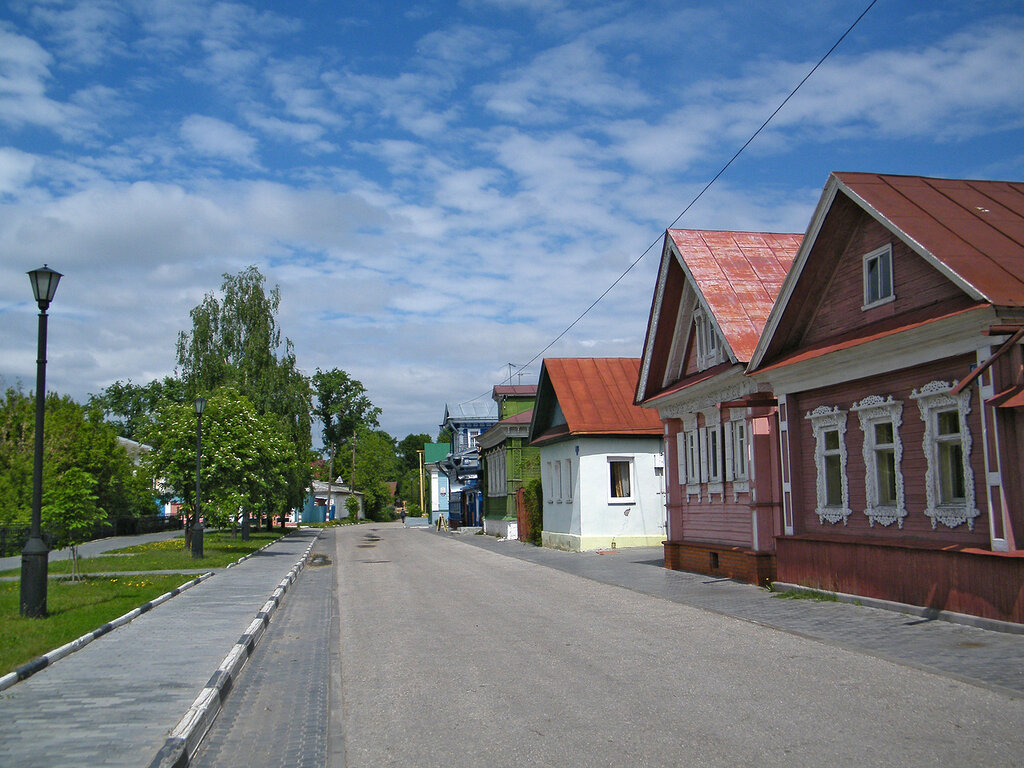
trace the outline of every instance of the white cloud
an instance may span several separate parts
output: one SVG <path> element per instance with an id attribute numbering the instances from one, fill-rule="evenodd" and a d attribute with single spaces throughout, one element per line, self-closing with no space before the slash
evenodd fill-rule
<path id="1" fill-rule="evenodd" d="M 36 164 L 36 157 L 12 148 L 6 148 L 0 147 L 0 196 L 13 194 L 22 190 L 31 178 Z"/>
<path id="2" fill-rule="evenodd" d="M 595 46 L 581 39 L 541 53 L 527 65 L 513 72 L 496 85 L 479 86 L 478 92 L 485 100 L 488 108 L 503 117 L 527 123 L 557 121 L 573 116 L 573 110 L 580 107 L 605 113 L 639 108 L 649 103 L 649 98 L 638 84 L 612 71 L 606 59 Z"/>
<path id="3" fill-rule="evenodd" d="M 30 15 L 34 22 L 49 28 L 49 36 L 59 47 L 63 59 L 81 65 L 96 65 L 112 55 L 121 56 L 126 53 L 126 47 L 119 33 L 126 23 L 128 14 L 123 4 L 112 0 L 80 0 L 69 7 L 36 3 L 31 8 Z"/>
<path id="4" fill-rule="evenodd" d="M 257 148 L 257 140 L 233 125 L 218 119 L 200 115 L 190 115 L 183 120 L 180 129 L 181 137 L 196 151 L 203 155 L 224 159 L 245 166 L 255 165 L 253 156 Z"/>
<path id="5" fill-rule="evenodd" d="M 51 78 L 49 66 L 53 63 L 53 57 L 35 41 L 0 26 L 0 121 L 16 127 L 31 125 L 59 130 L 69 119 L 73 112 L 72 108 L 46 97 L 46 84 Z"/>

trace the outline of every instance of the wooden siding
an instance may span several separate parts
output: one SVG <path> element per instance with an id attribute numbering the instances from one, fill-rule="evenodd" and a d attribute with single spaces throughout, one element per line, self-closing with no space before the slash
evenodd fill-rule
<path id="1" fill-rule="evenodd" d="M 877 377 L 854 381 L 789 397 L 791 442 L 803 446 L 800 457 L 793 456 L 793 488 L 795 533 L 829 532 L 833 534 L 891 539 L 924 538 L 938 546 L 953 544 L 988 548 L 989 537 L 980 411 L 976 390 L 972 391 L 971 410 L 967 420 L 972 439 L 970 459 L 974 475 L 976 506 L 982 513 L 974 520 L 973 532 L 965 523 L 954 529 L 940 524 L 933 531 L 931 521 L 923 512 L 926 507 L 925 474 L 927 466 L 923 449 L 924 425 L 916 400 L 910 398 L 911 392 L 934 380 L 951 381 L 965 377 L 976 357 L 967 355 Z M 891 526 L 872 525 L 863 512 L 865 505 L 865 468 L 862 454 L 863 436 L 857 414 L 849 410 L 851 405 L 869 395 L 890 396 L 903 403 L 902 423 L 899 432 L 903 447 L 902 467 L 907 515 L 901 530 L 895 522 Z M 836 406 L 847 412 L 846 443 L 850 514 L 847 524 L 820 522 L 816 514 L 816 470 L 813 432 L 806 414 L 821 405 Z"/>
<path id="2" fill-rule="evenodd" d="M 963 298 L 963 292 L 930 264 L 868 214 L 863 213 L 845 247 L 801 340 L 801 345 L 807 345 L 836 336 L 860 326 L 929 306 Z M 892 245 L 892 265 L 895 300 L 867 310 L 861 310 L 864 301 L 863 278 L 863 255 L 886 245 Z"/>
<path id="3" fill-rule="evenodd" d="M 650 358 L 650 366 L 645 392 L 641 393 L 641 398 L 649 397 L 662 390 L 675 332 L 675 324 L 682 298 L 685 276 L 673 253 L 669 257 L 671 261 L 668 267 L 663 294 L 663 302 L 658 320 L 657 334 L 653 340 Z"/>
<path id="4" fill-rule="evenodd" d="M 1024 623 L 1024 555 L 994 553 L 977 550 L 943 550 L 915 547 L 909 543 L 883 542 L 808 535 L 780 538 L 777 543 L 777 577 L 779 581 L 835 592 L 859 595 L 944 611 L 956 612 L 1004 621 Z"/>
<path id="5" fill-rule="evenodd" d="M 752 534 L 752 510 L 749 505 L 731 503 L 732 495 L 730 491 L 724 502 L 719 500 L 720 494 L 714 494 L 714 500 L 708 502 L 705 494 L 703 503 L 687 503 L 681 510 L 685 539 L 692 542 L 722 544 L 749 548 L 753 547 Z M 747 494 L 741 494 L 740 499 L 744 498 Z"/>

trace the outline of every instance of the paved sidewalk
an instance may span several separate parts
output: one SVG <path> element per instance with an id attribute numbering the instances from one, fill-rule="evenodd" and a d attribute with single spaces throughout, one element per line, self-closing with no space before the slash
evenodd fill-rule
<path id="1" fill-rule="evenodd" d="M 301 529 L 233 568 L 217 571 L 216 575 L 0 694 L 0 766 L 147 766 L 163 747 L 169 735 L 263 605 L 318 535 L 315 529 Z"/>
<path id="2" fill-rule="evenodd" d="M 832 645 L 1024 698 L 1024 635 L 994 631 L 849 603 L 783 598 L 758 587 L 704 575 L 664 569 L 662 548 L 623 549 L 605 554 L 564 552 L 486 536 L 450 536 L 455 540 L 610 585 L 614 585 L 773 628 Z"/>

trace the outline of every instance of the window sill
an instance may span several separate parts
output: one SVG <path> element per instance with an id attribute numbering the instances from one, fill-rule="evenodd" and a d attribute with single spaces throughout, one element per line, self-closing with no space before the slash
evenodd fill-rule
<path id="1" fill-rule="evenodd" d="M 868 304 L 862 305 L 861 310 L 865 311 L 883 306 L 890 303 L 894 302 L 896 298 L 894 293 L 884 298 Z"/>

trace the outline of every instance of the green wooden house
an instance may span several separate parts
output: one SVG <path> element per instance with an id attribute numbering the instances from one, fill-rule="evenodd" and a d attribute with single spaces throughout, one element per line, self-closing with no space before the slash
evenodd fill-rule
<path id="1" fill-rule="evenodd" d="M 540 477 L 539 449 L 529 447 L 529 430 L 536 393 L 536 385 L 499 385 L 494 387 L 492 397 L 498 404 L 499 422 L 477 439 L 482 461 L 481 485 L 484 490 L 483 516 L 485 533 L 517 539 L 516 493 L 532 480 Z"/>

